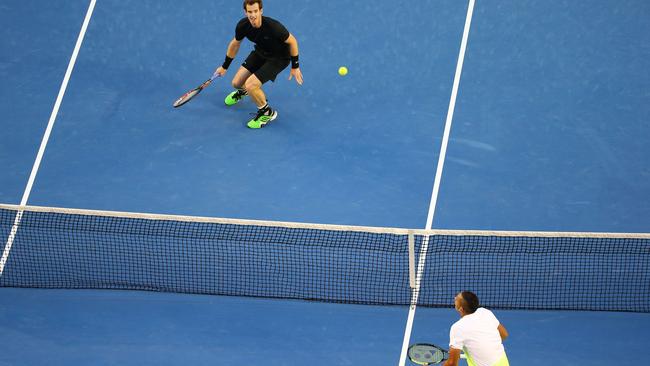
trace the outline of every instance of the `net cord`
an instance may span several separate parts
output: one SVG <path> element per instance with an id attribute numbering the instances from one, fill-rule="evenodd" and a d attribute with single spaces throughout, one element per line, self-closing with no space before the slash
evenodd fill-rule
<path id="1" fill-rule="evenodd" d="M 383 234 L 429 236 L 496 236 L 509 237 L 584 238 L 650 239 L 650 233 L 619 233 L 597 232 L 553 232 L 531 231 L 490 231 L 474 230 L 416 229 L 381 227 L 321 224 L 262 220 L 236 219 L 194 216 L 158 214 L 127 212 L 80 209 L 23 205 L 0 204 L 0 209 L 12 210 L 17 212 L 24 211 L 55 213 L 75 215 L 100 216 L 122 218 L 126 218 L 188 222 L 259 226 L 266 227 L 279 227 L 297 229 L 308 229 L 338 231 L 361 232 Z"/>

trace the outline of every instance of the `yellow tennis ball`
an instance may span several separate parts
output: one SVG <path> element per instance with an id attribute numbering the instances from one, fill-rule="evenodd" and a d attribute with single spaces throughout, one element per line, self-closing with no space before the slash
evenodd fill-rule
<path id="1" fill-rule="evenodd" d="M 348 73 L 348 71 L 347 67 L 343 66 L 341 66 L 338 70 L 339 75 L 344 76 Z"/>

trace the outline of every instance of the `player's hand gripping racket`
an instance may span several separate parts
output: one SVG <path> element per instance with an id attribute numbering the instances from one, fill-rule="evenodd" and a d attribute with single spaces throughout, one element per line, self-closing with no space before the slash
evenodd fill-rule
<path id="1" fill-rule="evenodd" d="M 409 347 L 407 354 L 410 360 L 415 363 L 421 365 L 429 365 L 438 364 L 448 359 L 449 355 L 448 351 L 432 344 L 418 343 L 419 344 L 414 344 Z M 461 358 L 466 358 L 465 354 L 461 354 Z"/>
<path id="2" fill-rule="evenodd" d="M 207 80 L 199 86 L 189 91 L 176 100 L 173 104 L 173 108 L 177 108 L 188 102 L 197 95 L 205 88 L 210 85 L 211 82 L 218 77 L 222 76 L 216 73 L 211 76 L 211 78 Z"/>

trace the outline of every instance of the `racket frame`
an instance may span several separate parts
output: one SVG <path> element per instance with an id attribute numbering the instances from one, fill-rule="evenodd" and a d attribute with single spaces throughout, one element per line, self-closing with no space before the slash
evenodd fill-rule
<path id="1" fill-rule="evenodd" d="M 407 353 L 409 360 L 419 365 L 425 366 L 439 364 L 447 360 L 449 356 L 449 351 L 443 348 L 433 344 L 429 343 L 416 343 L 409 346 Z M 424 346 L 438 350 L 442 352 L 443 356 L 441 360 L 437 362 L 424 362 L 418 361 L 413 359 L 411 355 L 411 350 L 416 347 L 421 347 Z M 466 355 L 462 352 L 460 358 L 466 359 Z"/>
<path id="2" fill-rule="evenodd" d="M 177 108 L 185 104 L 195 97 L 205 88 L 210 85 L 212 81 L 221 76 L 220 74 L 214 73 L 211 78 L 207 80 L 197 87 L 189 91 L 184 94 L 173 103 L 173 108 Z"/>

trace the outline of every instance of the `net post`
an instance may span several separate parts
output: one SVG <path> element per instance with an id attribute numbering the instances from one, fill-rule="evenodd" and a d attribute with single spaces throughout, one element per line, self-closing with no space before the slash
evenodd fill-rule
<path id="1" fill-rule="evenodd" d="M 411 230 L 408 233 L 408 241 L 409 263 L 409 282 L 411 290 L 416 288 L 415 269 L 415 241 L 414 234 Z"/>

